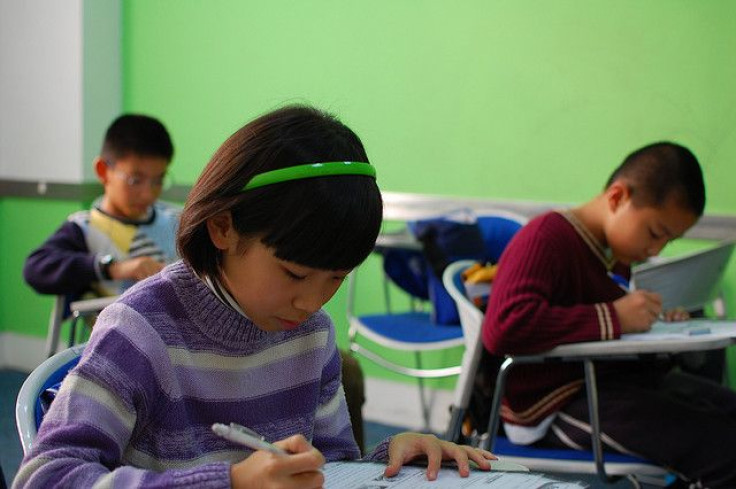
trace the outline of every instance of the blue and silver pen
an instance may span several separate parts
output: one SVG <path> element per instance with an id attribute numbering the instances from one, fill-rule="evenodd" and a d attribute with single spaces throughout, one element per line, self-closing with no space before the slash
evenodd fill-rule
<path id="1" fill-rule="evenodd" d="M 608 275 L 624 292 L 629 293 L 630 291 L 630 285 L 629 281 L 622 276 L 609 271 Z"/>
<path id="2" fill-rule="evenodd" d="M 220 423 L 216 423 L 212 425 L 212 431 L 216 434 L 230 441 L 237 443 L 254 450 L 263 450 L 280 455 L 288 455 L 288 452 L 268 442 L 261 436 L 252 430 L 235 423 L 230 423 L 230 426 Z"/>
<path id="3" fill-rule="evenodd" d="M 620 275 L 609 271 L 608 276 L 627 294 L 632 291 L 630 282 Z M 664 320 L 664 315 L 661 311 L 656 318 L 659 320 Z"/>

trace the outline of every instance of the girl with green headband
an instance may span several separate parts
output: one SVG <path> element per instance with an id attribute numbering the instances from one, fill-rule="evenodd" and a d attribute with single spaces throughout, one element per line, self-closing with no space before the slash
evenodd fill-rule
<path id="1" fill-rule="evenodd" d="M 177 243 L 182 260 L 135 286 L 100 315 L 79 365 L 67 376 L 16 479 L 17 487 L 52 487 L 56 483 L 72 487 L 251 487 L 320 488 L 324 483 L 323 462 L 358 458 L 360 454 L 352 433 L 340 376 L 340 361 L 332 321 L 321 308 L 333 296 L 349 272 L 370 254 L 382 222 L 382 199 L 360 138 L 334 117 L 309 107 L 291 106 L 261 116 L 237 131 L 217 150 L 190 193 L 181 218 Z M 471 459 L 486 471 L 495 457 L 488 452 L 439 440 L 431 435 L 403 433 L 384 440 L 366 459 L 387 462 L 386 476 L 396 475 L 403 464 L 417 458 L 427 458 L 427 479 L 435 479 L 442 460 L 455 460 L 461 475 L 467 475 Z M 256 438 L 251 449 L 229 440 L 230 423 L 241 425 L 262 435 L 268 446 Z"/>

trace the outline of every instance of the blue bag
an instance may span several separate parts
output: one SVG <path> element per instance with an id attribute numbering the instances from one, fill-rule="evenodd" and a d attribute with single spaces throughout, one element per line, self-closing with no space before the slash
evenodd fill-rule
<path id="1" fill-rule="evenodd" d="M 484 262 L 487 253 L 484 240 L 475 218 L 466 210 L 462 215 L 449 214 L 435 218 L 414 221 L 409 223 L 409 228 L 419 241 L 423 243 L 424 258 L 427 264 L 426 280 L 429 298 L 433 305 L 433 321 L 439 324 L 459 324 L 459 314 L 453 300 L 442 284 L 442 274 L 447 266 L 456 260 L 467 259 Z"/>

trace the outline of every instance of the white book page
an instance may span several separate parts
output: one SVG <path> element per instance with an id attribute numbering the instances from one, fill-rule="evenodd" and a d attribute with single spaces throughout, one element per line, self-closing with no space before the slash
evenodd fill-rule
<path id="1" fill-rule="evenodd" d="M 496 470 L 486 471 L 472 470 L 468 478 L 461 477 L 456 469 L 448 467 L 442 469 L 436 481 L 428 481 L 426 475 L 426 467 L 404 466 L 396 477 L 386 478 L 383 475 L 386 465 L 381 463 L 340 461 L 327 463 L 323 468 L 325 476 L 325 489 L 466 489 L 581 489 L 590 487 L 582 482 L 563 482 L 540 473 L 503 471 L 499 469 L 504 465 L 502 461 L 490 462 L 496 466 Z M 506 467 L 527 470 L 521 465 L 511 464 Z"/>
<path id="2" fill-rule="evenodd" d="M 645 333 L 627 334 L 621 335 L 621 340 L 636 341 L 649 341 L 673 339 L 694 338 L 703 336 L 736 338 L 736 321 L 713 320 L 707 319 L 693 319 L 685 321 L 671 322 L 658 321 L 654 323 L 650 331 Z"/>

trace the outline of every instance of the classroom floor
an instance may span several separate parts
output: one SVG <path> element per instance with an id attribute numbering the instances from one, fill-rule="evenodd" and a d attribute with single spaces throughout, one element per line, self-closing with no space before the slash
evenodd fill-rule
<path id="1" fill-rule="evenodd" d="M 16 431 L 14 410 L 17 393 L 26 377 L 26 373 L 9 370 L 0 370 L 0 422 L 0 465 L 8 487 L 16 473 L 22 458 L 22 449 Z M 365 426 L 365 443 L 367 450 L 371 450 L 377 444 L 386 437 L 405 430 L 405 428 L 366 421 Z M 631 487 L 627 481 L 621 480 L 614 484 L 604 484 L 594 476 L 574 475 L 558 475 L 561 479 L 582 481 L 589 484 L 592 489 L 602 488 L 619 489 Z M 4 487 L 0 481 L 0 489 Z"/>
<path id="2" fill-rule="evenodd" d="M 18 391 L 27 374 L 22 372 L 3 370 L 0 373 L 0 465 L 8 487 L 17 470 L 22 458 L 22 450 L 15 426 L 15 402 Z M 4 487 L 0 481 L 0 488 Z"/>

